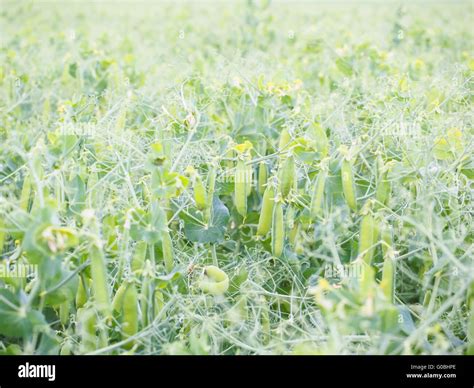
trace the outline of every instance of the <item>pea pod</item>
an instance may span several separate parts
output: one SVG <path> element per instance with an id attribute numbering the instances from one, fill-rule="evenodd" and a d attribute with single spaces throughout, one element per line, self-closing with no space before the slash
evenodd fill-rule
<path id="1" fill-rule="evenodd" d="M 70 309 L 71 305 L 69 300 L 67 300 L 60 304 L 59 309 L 59 313 L 60 321 L 63 326 L 66 326 L 69 321 L 69 317 Z"/>
<path id="2" fill-rule="evenodd" d="M 272 218 L 272 234 L 271 238 L 272 248 L 272 254 L 277 257 L 280 257 L 283 251 L 284 242 L 285 234 L 284 225 L 283 210 L 282 206 L 281 201 L 277 201 L 274 206 Z"/>
<path id="3" fill-rule="evenodd" d="M 148 271 L 146 271 L 143 277 L 141 287 L 140 298 L 139 296 L 140 302 L 140 306 L 142 314 L 142 323 L 143 327 L 148 326 L 149 320 L 152 316 L 151 314 L 152 306 L 152 302 L 150 297 L 151 295 L 151 279 L 150 275 Z"/>
<path id="4" fill-rule="evenodd" d="M 288 156 L 283 162 L 280 168 L 279 174 L 280 188 L 283 198 L 286 198 L 290 192 L 294 184 L 295 176 L 295 162 L 293 156 Z"/>
<path id="5" fill-rule="evenodd" d="M 210 167 L 207 180 L 208 191 L 207 192 L 207 201 L 206 210 L 204 216 L 205 222 L 209 223 L 211 218 L 212 212 L 212 208 L 215 189 L 215 185 L 217 176 L 216 169 L 216 165 L 214 162 Z"/>
<path id="6" fill-rule="evenodd" d="M 377 207 L 381 207 L 387 204 L 390 196 L 391 188 L 391 183 L 388 177 L 389 172 L 392 165 L 391 162 L 384 164 L 382 159 L 380 157 L 378 162 L 380 171 L 376 191 L 375 198 L 377 202 Z"/>
<path id="7" fill-rule="evenodd" d="M 323 159 L 325 157 L 328 155 L 329 151 L 329 141 L 327 137 L 326 133 L 323 128 L 319 123 L 315 123 L 311 126 L 313 134 L 313 135 L 315 139 L 317 152 L 318 151 Z"/>
<path id="8" fill-rule="evenodd" d="M 311 201 L 310 208 L 310 214 L 313 219 L 317 217 L 321 214 L 324 195 L 325 186 L 328 173 L 327 165 L 325 163 L 321 165 L 321 171 L 319 172 L 314 185 Z"/>
<path id="9" fill-rule="evenodd" d="M 223 163 L 225 168 L 229 169 L 230 171 L 233 167 L 233 160 L 235 156 L 234 153 L 235 155 L 234 149 L 230 147 L 226 151 Z"/>
<path id="10" fill-rule="evenodd" d="M 102 249 L 97 244 L 93 243 L 90 249 L 91 270 L 92 284 L 92 288 L 97 307 L 102 314 L 107 317 L 111 315 L 109 293 L 107 283 L 107 273 L 105 259 Z"/>
<path id="11" fill-rule="evenodd" d="M 199 282 L 199 286 L 201 290 L 207 293 L 215 295 L 219 295 L 223 294 L 228 290 L 229 286 L 229 279 L 227 274 L 216 266 L 211 265 L 204 268 L 204 278 Z"/>
<path id="12" fill-rule="evenodd" d="M 213 197 L 215 190 L 216 177 L 217 177 L 216 167 L 215 163 L 213 163 L 210 168 L 207 180 L 208 182 L 208 207 L 210 207 L 211 206 Z"/>
<path id="13" fill-rule="evenodd" d="M 89 353 L 97 348 L 96 323 L 96 316 L 95 312 L 91 309 L 87 308 L 81 308 L 77 310 L 76 317 L 76 330 L 81 338 L 80 348 L 80 352 L 83 354 Z"/>
<path id="14" fill-rule="evenodd" d="M 88 283 L 88 279 L 85 279 L 87 278 L 81 276 L 79 279 L 77 292 L 76 293 L 75 304 L 76 302 L 76 308 L 78 309 L 83 307 L 87 301 L 88 297 L 87 291 L 85 285 L 84 287 L 84 282 Z"/>
<path id="15" fill-rule="evenodd" d="M 135 251 L 132 258 L 131 263 L 131 269 L 133 273 L 137 273 L 143 270 L 143 269 L 145 262 L 147 250 L 147 242 L 145 241 L 138 241 L 135 247 Z"/>
<path id="16" fill-rule="evenodd" d="M 271 227 L 273 212 L 274 201 L 275 193 L 273 187 L 270 185 L 268 185 L 265 190 L 262 200 L 262 207 L 260 213 L 259 221 L 257 229 L 257 235 L 262 236 L 266 235 L 269 231 Z"/>
<path id="17" fill-rule="evenodd" d="M 382 230 L 381 235 L 382 246 L 382 250 L 384 257 L 388 254 L 390 248 L 391 249 L 393 245 L 392 230 L 392 228 L 385 224 Z"/>
<path id="18" fill-rule="evenodd" d="M 284 128 L 281 132 L 280 134 L 278 150 L 281 151 L 286 149 L 291 140 L 291 136 L 287 128 Z"/>
<path id="19" fill-rule="evenodd" d="M 124 294 L 123 299 L 123 312 L 122 329 L 122 333 L 123 339 L 126 339 L 132 337 L 137 334 L 139 325 L 138 306 L 138 295 L 137 290 L 135 284 L 130 283 L 127 288 Z M 129 349 L 133 347 L 134 341 L 129 341 L 125 346 L 125 348 Z"/>
<path id="20" fill-rule="evenodd" d="M 340 151 L 343 155 L 341 166 L 341 174 L 343 193 L 346 201 L 348 205 L 353 211 L 357 211 L 356 189 L 355 187 L 353 173 L 353 162 L 349 155 L 347 147 L 341 146 Z"/>
<path id="21" fill-rule="evenodd" d="M 171 272 L 173 270 L 174 266 L 174 257 L 172 241 L 170 235 L 169 231 L 167 228 L 166 230 L 162 232 L 162 240 L 161 242 L 162 246 L 163 258 L 165 266 L 165 268 L 167 272 Z"/>
<path id="22" fill-rule="evenodd" d="M 364 261 L 366 263 L 370 265 L 372 261 L 376 243 L 378 238 L 378 224 L 374 216 L 369 212 L 363 216 L 360 224 L 359 245 L 359 255 Z"/>
<path id="23" fill-rule="evenodd" d="M 164 297 L 162 292 L 157 289 L 156 288 L 154 295 L 154 315 L 155 319 L 157 318 L 163 309 L 164 305 Z"/>
<path id="24" fill-rule="evenodd" d="M 300 227 L 299 223 L 297 223 L 295 222 L 293 226 L 289 231 L 288 236 L 288 241 L 290 245 L 290 246 L 294 247 L 297 240 L 298 234 Z"/>
<path id="25" fill-rule="evenodd" d="M 393 252 L 391 248 L 389 248 L 389 254 L 384 258 L 384 262 L 382 272 L 382 279 L 380 285 L 383 293 L 390 302 L 393 302 L 394 272 L 394 267 Z"/>
<path id="26" fill-rule="evenodd" d="M 23 182 L 22 191 L 21 190 L 19 205 L 20 209 L 25 210 L 23 211 L 28 211 L 29 204 L 32 190 L 32 184 L 30 174 L 26 175 Z"/>
<path id="27" fill-rule="evenodd" d="M 238 212 L 242 217 L 246 217 L 247 213 L 247 184 L 248 186 L 247 177 L 247 168 L 243 160 L 238 160 L 235 173 L 234 186 L 234 199 L 236 208 Z"/>
<path id="28" fill-rule="evenodd" d="M 196 174 L 194 184 L 194 198 L 198 209 L 203 210 L 207 208 L 208 204 L 208 198 L 207 193 L 200 176 Z"/>
<path id="29" fill-rule="evenodd" d="M 127 282 L 123 282 L 119 287 L 113 299 L 112 304 L 112 311 L 119 313 L 122 311 L 124 295 L 128 287 L 128 283 Z"/>
<path id="30" fill-rule="evenodd" d="M 258 190 L 259 194 L 263 196 L 265 192 L 265 185 L 267 184 L 268 176 L 268 171 L 267 164 L 263 161 L 262 160 L 259 164 L 258 181 Z"/>

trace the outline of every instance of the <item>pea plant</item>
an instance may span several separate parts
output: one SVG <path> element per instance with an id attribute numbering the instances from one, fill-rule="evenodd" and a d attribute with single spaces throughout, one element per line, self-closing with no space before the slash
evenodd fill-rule
<path id="1" fill-rule="evenodd" d="M 400 7 L 385 3 L 336 5 L 301 2 L 251 1 L 219 4 L 192 2 L 173 6 L 169 3 L 52 3 L 6 2 L 1 11 L 0 87 L 0 354 L 97 355 L 140 354 L 474 354 L 473 178 L 474 160 L 472 117 L 474 58 L 472 48 L 472 8 L 468 2 L 415 4 Z"/>

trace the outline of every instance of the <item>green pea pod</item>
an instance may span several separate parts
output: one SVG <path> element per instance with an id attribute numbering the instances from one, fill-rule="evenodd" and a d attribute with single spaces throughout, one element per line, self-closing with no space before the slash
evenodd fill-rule
<path id="1" fill-rule="evenodd" d="M 211 265 L 205 267 L 204 270 L 205 277 L 199 282 L 199 286 L 201 290 L 207 293 L 215 295 L 219 295 L 223 294 L 228 290 L 229 286 L 229 279 L 227 274 L 216 266 Z"/>
<path id="2" fill-rule="evenodd" d="M 246 217 L 247 213 L 247 169 L 243 160 L 238 160 L 236 167 L 234 183 L 234 199 L 236 208 L 238 212 L 242 217 Z"/>
<path id="3" fill-rule="evenodd" d="M 135 247 L 135 251 L 131 261 L 131 269 L 133 273 L 137 273 L 143 270 L 143 269 L 145 262 L 147 251 L 147 242 L 145 241 L 138 241 Z"/>
<path id="4" fill-rule="evenodd" d="M 353 175 L 353 166 L 351 161 L 345 158 L 343 158 L 341 166 L 341 173 L 343 193 L 345 198 L 348 205 L 353 211 L 357 211 L 357 207 L 356 192 Z"/>
<path id="5" fill-rule="evenodd" d="M 135 284 L 130 283 L 127 288 L 124 294 L 123 299 L 123 310 L 122 331 L 122 335 L 123 339 L 126 339 L 132 337 L 137 334 L 139 325 L 138 304 L 138 295 L 137 290 Z M 133 348 L 134 341 L 129 341 L 124 347 L 128 349 Z"/>
<path id="6" fill-rule="evenodd" d="M 159 316 L 160 312 L 163 310 L 164 304 L 164 297 L 162 292 L 157 289 L 156 288 L 154 295 L 154 315 L 155 319 Z"/>
<path id="7" fill-rule="evenodd" d="M 77 334 L 81 337 L 80 350 L 81 354 L 86 354 L 92 351 L 97 349 L 96 322 L 96 313 L 91 309 L 85 308 L 81 308 L 77 310 L 76 317 L 76 328 Z"/>
<path id="8" fill-rule="evenodd" d="M 166 230 L 162 232 L 162 240 L 161 242 L 162 246 L 163 258 L 165 266 L 165 268 L 167 272 L 171 272 L 173 270 L 174 266 L 174 257 L 172 241 L 170 235 L 169 231 L 167 228 Z"/>
<path id="9" fill-rule="evenodd" d="M 123 282 L 119 287 L 113 299 L 112 304 L 112 311 L 119 313 L 122 311 L 124 295 L 128 287 L 128 283 L 127 282 Z"/>
<path id="10" fill-rule="evenodd" d="M 298 234 L 300 227 L 299 223 L 294 223 L 293 227 L 289 230 L 288 237 L 288 241 L 290 245 L 290 246 L 294 247 Z"/>
<path id="11" fill-rule="evenodd" d="M 75 303 L 76 305 L 76 309 L 82 308 L 88 300 L 88 296 L 86 288 L 84 286 L 84 282 L 88 282 L 88 280 L 84 277 L 85 278 L 81 277 L 79 279 L 77 292 L 76 293 Z"/>
<path id="12" fill-rule="evenodd" d="M 147 272 L 143 278 L 141 288 L 140 297 L 140 306 L 142 314 L 142 326 L 144 327 L 148 326 L 149 321 L 151 314 L 150 315 L 152 304 L 150 299 L 151 291 L 150 292 L 151 285 L 151 281 L 150 277 Z"/>
<path id="13" fill-rule="evenodd" d="M 291 140 L 291 136 L 288 130 L 286 128 L 282 130 L 280 134 L 278 150 L 281 151 L 285 149 L 286 149 Z"/>
<path id="14" fill-rule="evenodd" d="M 215 186 L 217 174 L 216 171 L 216 166 L 212 165 L 209 171 L 208 178 L 208 194 L 207 198 L 208 202 L 207 204 L 207 208 L 209 208 L 212 206 L 213 198 L 215 190 Z"/>
<path id="15" fill-rule="evenodd" d="M 293 206 L 289 205 L 288 205 L 286 209 L 285 215 L 286 227 L 288 229 L 292 229 L 295 225 L 295 209 Z"/>
<path id="16" fill-rule="evenodd" d="M 272 221 L 274 201 L 275 193 L 273 187 L 269 185 L 266 188 L 262 200 L 262 207 L 260 213 L 259 221 L 257 229 L 257 235 L 262 236 L 266 235 L 270 230 Z"/>
<path id="17" fill-rule="evenodd" d="M 279 200 L 274 206 L 272 220 L 272 233 L 271 237 L 272 249 L 272 254 L 277 257 L 280 257 L 283 251 L 284 242 L 285 234 L 284 225 L 283 210 L 282 205 Z"/>
<path id="18" fill-rule="evenodd" d="M 329 151 L 329 141 L 327 137 L 326 133 L 323 128 L 319 123 L 314 123 L 312 126 L 313 131 L 313 135 L 315 139 L 316 143 L 316 148 L 319 153 L 320 153 L 322 159 L 328 155 Z"/>
<path id="19" fill-rule="evenodd" d="M 107 282 L 107 272 L 105 258 L 103 251 L 95 243 L 91 245 L 90 253 L 91 265 L 92 288 L 95 300 L 96 301 L 98 310 L 106 317 L 110 317 L 111 309 L 110 300 Z"/>
<path id="20" fill-rule="evenodd" d="M 428 289 L 425 294 L 423 298 L 423 307 L 426 309 L 428 309 L 431 299 L 432 292 L 431 289 Z"/>
<path id="21" fill-rule="evenodd" d="M 360 271 L 359 285 L 360 289 L 360 295 L 364 300 L 369 296 L 373 296 L 374 291 L 376 288 L 375 277 L 375 273 L 374 269 L 370 265 L 363 261 L 359 261 L 358 263 Z"/>
<path id="22" fill-rule="evenodd" d="M 206 210 L 204 214 L 204 219 L 206 223 L 209 223 L 212 215 L 212 209 L 213 199 L 215 190 L 216 176 L 217 178 L 216 169 L 216 165 L 212 164 L 209 169 L 209 171 L 207 181 L 208 190 L 207 195 L 207 201 Z"/>
<path id="23" fill-rule="evenodd" d="M 28 211 L 29 204 L 32 190 L 32 184 L 30 175 L 29 174 L 25 176 L 23 183 L 22 190 L 20 196 L 19 206 L 22 210 L 27 211 Z"/>
<path id="24" fill-rule="evenodd" d="M 377 207 L 379 208 L 383 206 L 387 205 L 390 196 L 391 190 L 391 183 L 388 177 L 389 172 L 391 165 L 391 163 L 384 164 L 382 158 L 379 157 L 378 162 L 380 172 L 377 184 L 375 198 L 377 202 Z"/>
<path id="25" fill-rule="evenodd" d="M 279 174 L 280 188 L 283 198 L 286 198 L 290 192 L 294 184 L 295 174 L 295 162 L 293 157 L 289 155 L 283 162 L 280 168 Z"/>
<path id="26" fill-rule="evenodd" d="M 198 175 L 195 176 L 194 187 L 194 197 L 196 205 L 198 209 L 203 210 L 207 208 L 208 204 L 208 200 L 207 193 L 202 181 L 201 177 Z"/>
<path id="27" fill-rule="evenodd" d="M 259 194 L 263 196 L 265 192 L 265 185 L 267 184 L 268 176 L 268 169 L 266 164 L 263 160 L 259 163 L 258 182 L 258 190 Z"/>
<path id="28" fill-rule="evenodd" d="M 394 276 L 394 267 L 393 252 L 389 247 L 389 254 L 384 257 L 384 261 L 382 273 L 382 277 L 380 285 L 383 293 L 390 302 L 393 302 L 393 298 Z"/>
<path id="29" fill-rule="evenodd" d="M 393 245 L 392 231 L 391 229 L 388 225 L 384 225 L 382 232 L 381 241 L 382 239 L 382 250 L 384 257 L 388 254 L 390 248 L 391 249 Z"/>
<path id="30" fill-rule="evenodd" d="M 324 197 L 324 193 L 327 176 L 328 173 L 327 168 L 322 168 L 317 177 L 314 186 L 311 201 L 310 208 L 310 212 L 311 218 L 315 219 L 317 217 L 321 214 L 323 201 Z"/>
<path id="31" fill-rule="evenodd" d="M 69 300 L 67 300 L 60 304 L 59 309 L 59 313 L 60 321 L 63 326 L 66 326 L 69 321 L 69 317 L 70 309 L 71 305 Z"/>
<path id="32" fill-rule="evenodd" d="M 235 153 L 233 148 L 228 148 L 225 154 L 224 166 L 229 170 L 231 170 L 233 167 L 233 160 L 235 156 Z"/>
<path id="33" fill-rule="evenodd" d="M 372 261 L 376 243 L 378 238 L 378 233 L 379 227 L 374 216 L 369 213 L 363 216 L 361 222 L 360 226 L 359 245 L 359 255 L 364 261 L 366 263 L 370 265 Z"/>

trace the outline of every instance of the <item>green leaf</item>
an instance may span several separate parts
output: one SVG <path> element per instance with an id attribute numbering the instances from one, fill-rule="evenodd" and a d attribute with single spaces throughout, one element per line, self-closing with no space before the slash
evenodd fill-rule
<path id="1" fill-rule="evenodd" d="M 187 238 L 192 242 L 207 243 L 216 243 L 220 242 L 224 239 L 224 235 L 230 215 L 228 209 L 218 197 L 214 195 L 213 200 L 212 213 L 209 225 L 203 225 L 191 220 L 185 223 L 184 231 Z"/>
<path id="2" fill-rule="evenodd" d="M 66 187 L 67 189 L 67 194 L 69 201 L 70 206 L 70 210 L 74 213 L 79 213 L 83 210 L 85 206 L 86 194 L 86 190 L 85 183 L 79 175 L 77 175 L 69 181 Z"/>
<path id="3" fill-rule="evenodd" d="M 10 337 L 25 337 L 33 333 L 33 327 L 40 325 L 47 325 L 43 315 L 39 311 L 31 310 L 26 310 L 22 307 L 18 298 L 13 293 L 6 289 L 0 289 L 0 334 Z"/>
<path id="4" fill-rule="evenodd" d="M 143 209 L 134 210 L 132 217 L 132 224 L 130 230 L 130 234 L 133 239 L 137 241 L 143 240 L 150 244 L 154 244 L 160 241 L 161 239 L 162 232 L 166 231 L 166 215 L 163 209 L 158 205 L 160 204 L 154 202 L 149 212 L 145 212 Z"/>

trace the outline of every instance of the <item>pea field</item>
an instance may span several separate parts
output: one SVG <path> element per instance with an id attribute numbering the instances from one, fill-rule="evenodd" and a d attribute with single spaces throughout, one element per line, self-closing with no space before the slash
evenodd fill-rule
<path id="1" fill-rule="evenodd" d="M 474 231 L 473 224 L 474 164 L 473 124 L 474 81 L 474 9 L 471 1 L 104 1 L 0 1 L 0 354 L 5 355 L 407 355 L 474 354 Z"/>

